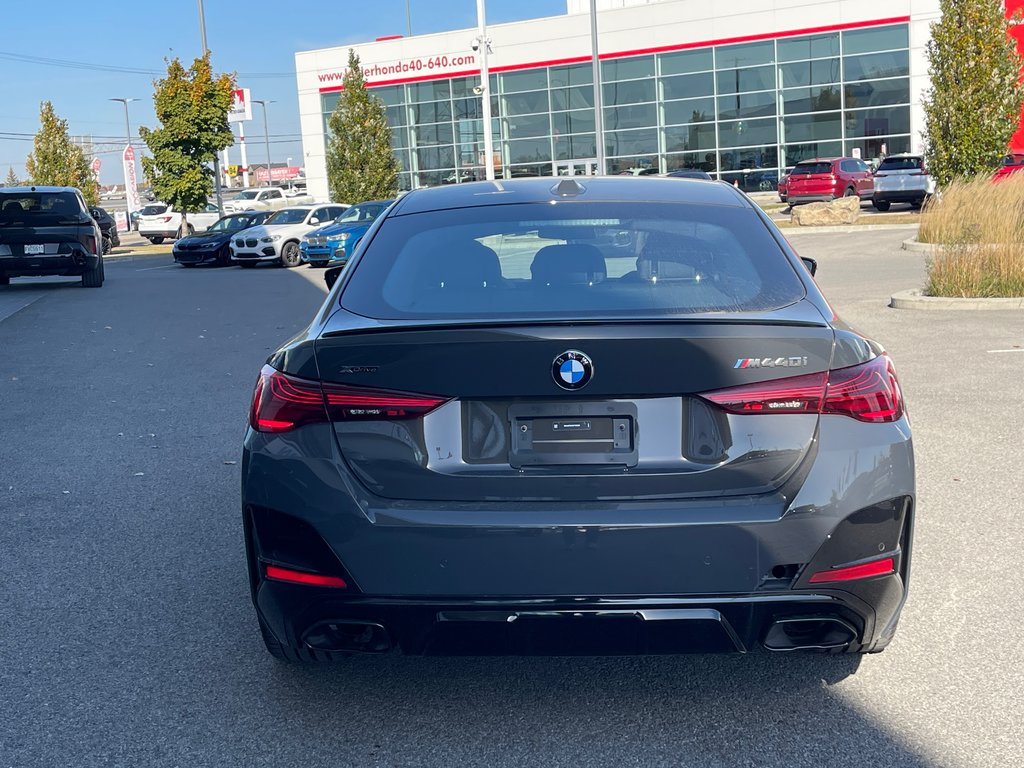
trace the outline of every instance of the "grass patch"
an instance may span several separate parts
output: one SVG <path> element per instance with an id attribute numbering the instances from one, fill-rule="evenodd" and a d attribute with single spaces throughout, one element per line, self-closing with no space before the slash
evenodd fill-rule
<path id="1" fill-rule="evenodd" d="M 996 184 L 986 178 L 955 182 L 943 191 L 940 198 L 929 203 L 920 217 L 919 241 L 941 245 L 943 250 L 929 261 L 925 293 L 932 296 L 984 298 L 993 297 L 1024 297 L 1024 174 L 1012 176 Z"/>

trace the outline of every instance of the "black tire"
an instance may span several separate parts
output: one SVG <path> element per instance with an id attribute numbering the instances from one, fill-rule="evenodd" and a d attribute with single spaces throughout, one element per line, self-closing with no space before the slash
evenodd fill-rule
<path id="1" fill-rule="evenodd" d="M 149 241 L 154 245 L 159 245 L 163 243 L 165 237 L 148 237 Z"/>
<path id="2" fill-rule="evenodd" d="M 911 207 L 914 209 L 918 209 L 922 208 L 924 201 L 922 200 L 918 200 L 910 202 Z"/>
<path id="3" fill-rule="evenodd" d="M 301 263 L 301 255 L 298 243 L 294 241 L 290 241 L 283 244 L 280 259 L 282 266 L 289 268 L 298 267 Z"/>
<path id="4" fill-rule="evenodd" d="M 843 197 L 852 197 L 857 196 L 856 188 L 850 187 L 845 190 Z"/>
<path id="5" fill-rule="evenodd" d="M 218 254 L 215 261 L 215 266 L 220 267 L 226 267 L 231 265 L 230 253 L 228 247 L 224 246 Z"/>
<path id="6" fill-rule="evenodd" d="M 113 243 L 109 237 L 102 237 L 102 253 L 105 255 L 111 252 L 113 247 Z"/>
<path id="7" fill-rule="evenodd" d="M 242 268 L 246 269 L 250 269 L 256 266 L 256 263 L 252 261 L 240 261 L 236 263 Z"/>
<path id="8" fill-rule="evenodd" d="M 6 286 L 10 285 L 10 277 L 5 275 L 1 276 L 0 277 L 0 286 Z"/>
<path id="9" fill-rule="evenodd" d="M 83 287 L 94 288 L 102 287 L 105 275 L 103 261 L 101 257 L 96 267 L 83 273 L 81 279 Z"/>
<path id="10" fill-rule="evenodd" d="M 886 212 L 890 210 L 891 206 L 891 201 L 885 201 L 873 200 L 872 203 L 875 209 L 881 212 Z"/>
<path id="11" fill-rule="evenodd" d="M 321 663 L 337 661 L 346 658 L 348 654 L 336 652 L 317 651 L 307 648 L 296 648 L 280 642 L 273 634 L 262 618 L 258 617 L 261 635 L 268 653 L 277 660 L 288 662 Z"/>

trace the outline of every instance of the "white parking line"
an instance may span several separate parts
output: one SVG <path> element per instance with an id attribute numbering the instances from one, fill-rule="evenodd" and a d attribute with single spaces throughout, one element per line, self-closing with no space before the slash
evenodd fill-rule
<path id="1" fill-rule="evenodd" d="M 150 271 L 154 270 L 171 268 L 179 266 L 176 262 L 173 264 L 165 265 L 157 267 L 153 267 L 140 269 L 136 269 L 135 271 Z"/>
<path id="2" fill-rule="evenodd" d="M 988 350 L 988 353 L 1020 353 L 1024 352 L 1024 348 L 1014 348 L 1012 349 L 1004 349 Z"/>

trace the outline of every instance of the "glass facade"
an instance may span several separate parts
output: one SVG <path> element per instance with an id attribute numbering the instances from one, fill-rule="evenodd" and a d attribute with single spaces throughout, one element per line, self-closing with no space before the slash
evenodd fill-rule
<path id="1" fill-rule="evenodd" d="M 909 47 L 908 24 L 897 24 L 613 59 L 601 62 L 607 173 L 665 172 L 681 168 L 698 168 L 750 190 L 774 189 L 780 173 L 806 158 L 858 154 L 866 160 L 911 150 Z M 496 175 L 507 178 L 556 174 L 567 161 L 594 159 L 596 151 L 592 66 L 584 63 L 491 74 L 492 122 Z M 395 152 L 401 164 L 403 189 L 483 178 L 483 134 L 481 97 L 472 93 L 478 78 L 465 77 L 372 88 L 387 108 Z M 324 122 L 336 104 L 337 93 L 322 94 Z"/>

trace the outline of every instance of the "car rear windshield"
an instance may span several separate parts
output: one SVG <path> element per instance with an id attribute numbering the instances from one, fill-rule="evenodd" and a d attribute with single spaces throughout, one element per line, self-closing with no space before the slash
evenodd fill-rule
<path id="1" fill-rule="evenodd" d="M 168 206 L 163 204 L 154 204 L 150 205 L 147 205 L 141 209 L 141 215 L 146 216 L 150 216 L 163 214 L 168 208 Z"/>
<path id="2" fill-rule="evenodd" d="M 509 204 L 411 214 L 386 219 L 359 260 L 341 296 L 341 305 L 356 314 L 379 319 L 660 317 L 712 312 L 762 311 L 780 308 L 804 297 L 804 286 L 766 226 L 750 208 L 670 203 L 596 203 L 564 202 L 557 204 Z"/>
<path id="3" fill-rule="evenodd" d="M 71 192 L 0 192 L 0 226 L 49 226 L 61 224 L 79 224 L 90 223 L 89 216 L 82 206 L 77 195 Z"/>
<path id="4" fill-rule="evenodd" d="M 919 157 L 890 157 L 882 160 L 877 170 L 882 171 L 919 170 L 923 167 L 923 160 Z"/>
<path id="5" fill-rule="evenodd" d="M 791 172 L 791 175 L 799 175 L 824 174 L 831 173 L 832 167 L 832 162 L 824 161 L 826 162 L 814 162 L 800 163 L 795 166 Z"/>

